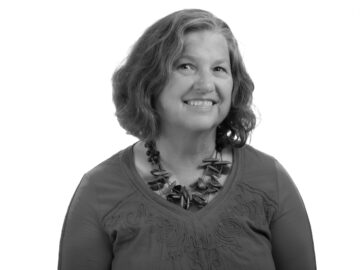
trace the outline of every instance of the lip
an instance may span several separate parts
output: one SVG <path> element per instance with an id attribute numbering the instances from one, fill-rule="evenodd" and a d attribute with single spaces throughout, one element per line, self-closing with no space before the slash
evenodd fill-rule
<path id="1" fill-rule="evenodd" d="M 189 99 L 183 100 L 184 103 L 190 106 L 210 106 L 207 103 L 211 102 L 211 106 L 215 105 L 219 102 L 217 100 L 213 99 L 206 99 L 196 98 L 193 98 Z"/>

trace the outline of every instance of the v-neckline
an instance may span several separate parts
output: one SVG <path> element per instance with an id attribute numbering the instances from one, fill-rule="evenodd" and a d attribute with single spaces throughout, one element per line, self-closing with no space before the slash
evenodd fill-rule
<path id="1" fill-rule="evenodd" d="M 232 149 L 233 160 L 231 169 L 224 184 L 222 189 L 218 193 L 207 205 L 200 209 L 195 211 L 191 211 L 183 209 L 182 207 L 178 205 L 168 201 L 164 198 L 150 189 L 149 187 L 142 178 L 137 170 L 135 164 L 135 160 L 134 149 L 135 143 L 124 151 L 122 158 L 122 164 L 126 164 L 128 168 L 127 172 L 131 175 L 130 180 L 134 185 L 148 200 L 151 204 L 155 204 L 156 207 L 163 209 L 168 212 L 172 215 L 184 217 L 183 216 L 191 217 L 190 218 L 203 216 L 214 208 L 220 207 L 223 201 L 229 197 L 227 195 L 230 190 L 236 179 L 242 178 L 243 166 L 243 148 L 237 149 Z"/>

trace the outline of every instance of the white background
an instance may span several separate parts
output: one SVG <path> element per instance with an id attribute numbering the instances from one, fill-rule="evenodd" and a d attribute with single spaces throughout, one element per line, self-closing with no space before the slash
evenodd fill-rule
<path id="1" fill-rule="evenodd" d="M 8 1 L 0 3 L 0 137 L 1 221 L 0 238 L 1 252 L 0 269 L 57 269 L 58 247 L 63 220 L 72 195 L 83 174 L 106 158 L 135 141 L 122 130 L 117 123 L 111 98 L 111 74 L 126 56 L 131 46 L 147 27 L 161 17 L 179 9 L 196 7 L 211 11 L 229 24 L 238 40 L 245 64 L 255 84 L 254 102 L 262 118 L 252 137 L 251 145 L 276 157 L 289 171 L 301 192 L 311 220 L 319 269 L 360 269 L 359 256 L 359 201 L 359 147 L 360 35 L 360 1 L 303 1 L 219 1 L 73 1 Z"/>

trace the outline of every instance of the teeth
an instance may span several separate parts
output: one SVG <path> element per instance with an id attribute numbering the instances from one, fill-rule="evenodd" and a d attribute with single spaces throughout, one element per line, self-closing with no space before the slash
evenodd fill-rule
<path id="1" fill-rule="evenodd" d="M 195 106 L 212 106 L 213 104 L 213 102 L 208 100 L 190 100 L 186 102 L 188 105 Z"/>

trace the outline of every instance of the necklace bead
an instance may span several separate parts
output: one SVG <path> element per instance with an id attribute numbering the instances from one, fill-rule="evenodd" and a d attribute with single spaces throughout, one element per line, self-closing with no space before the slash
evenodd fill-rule
<path id="1" fill-rule="evenodd" d="M 179 205 L 185 209 L 189 209 L 191 205 L 195 205 L 199 208 L 203 207 L 207 204 L 209 196 L 218 192 L 222 187 L 220 181 L 221 175 L 227 174 L 230 168 L 231 162 L 216 158 L 219 153 L 221 158 L 221 149 L 216 146 L 216 157 L 205 158 L 199 166 L 199 168 L 203 168 L 203 175 L 188 187 L 179 185 L 174 182 L 170 183 L 171 174 L 169 172 L 162 168 L 160 161 L 160 152 L 156 149 L 156 145 L 154 141 L 145 142 L 145 146 L 147 149 L 146 154 L 148 157 L 148 161 L 155 168 L 150 171 L 154 178 L 148 182 L 149 187 L 154 191 L 157 191 L 169 201 Z"/>

